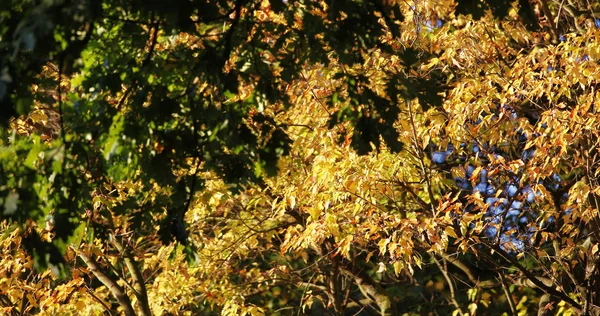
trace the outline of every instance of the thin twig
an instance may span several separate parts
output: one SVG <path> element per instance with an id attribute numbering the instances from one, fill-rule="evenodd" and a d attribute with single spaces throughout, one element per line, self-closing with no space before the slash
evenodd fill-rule
<path id="1" fill-rule="evenodd" d="M 433 218 L 437 218 L 437 212 L 433 202 L 435 201 L 434 195 L 431 189 L 431 183 L 429 173 L 426 169 L 424 162 L 424 153 L 421 147 L 418 142 L 418 139 L 416 131 L 416 126 L 414 120 L 414 114 L 412 110 L 412 106 L 411 105 L 413 101 L 406 99 L 406 103 L 408 107 L 409 112 L 409 116 L 414 146 L 417 151 L 420 164 L 421 170 L 425 179 L 427 191 L 430 199 L 430 207 L 432 212 Z"/>
<path id="2" fill-rule="evenodd" d="M 464 315 L 464 313 L 460 307 L 456 299 L 455 293 L 454 284 L 448 274 L 446 267 L 441 264 L 438 259 L 433 256 L 432 257 L 432 258 L 442 274 L 446 280 L 447 283 L 449 288 L 450 294 L 450 300 L 451 302 L 460 313 L 460 315 Z"/>
<path id="3" fill-rule="evenodd" d="M 517 309 L 516 311 L 515 305 L 509 290 L 505 279 L 502 272 L 499 273 L 499 277 L 501 281 L 502 287 L 506 296 L 511 311 L 511 315 L 517 315 Z"/>

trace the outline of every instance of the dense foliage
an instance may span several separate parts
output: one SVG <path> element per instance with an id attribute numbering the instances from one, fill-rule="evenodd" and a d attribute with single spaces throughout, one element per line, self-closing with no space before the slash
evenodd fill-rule
<path id="1" fill-rule="evenodd" d="M 0 248 L 0 307 L 3 314 L 249 315 L 276 314 L 390 315 L 437 314 L 600 314 L 600 229 L 600 196 L 598 86 L 600 79 L 600 3 L 578 0 L 361 1 L 223 0 L 218 1 L 8 0 L 0 2 Z"/>

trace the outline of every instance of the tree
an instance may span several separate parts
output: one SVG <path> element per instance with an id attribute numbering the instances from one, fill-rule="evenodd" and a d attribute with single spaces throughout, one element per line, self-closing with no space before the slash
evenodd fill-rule
<path id="1" fill-rule="evenodd" d="M 595 121 L 597 6 L 570 2 L 435 1 L 396 2 L 172 1 L 166 4 L 106 0 L 83 2 L 8 1 L 0 6 L 0 94 L 2 127 L 0 195 L 6 220 L 4 246 L 15 254 L 6 261 L 17 262 L 34 277 L 4 273 L 1 279 L 36 285 L 35 298 L 42 301 L 55 294 L 46 285 L 62 281 L 61 302 L 77 311 L 117 311 L 127 314 L 193 313 L 252 314 L 310 310 L 335 314 L 472 313 L 524 313 L 528 311 L 597 314 L 597 201 Z M 26 292 L 3 286 L 1 301 L 7 312 L 51 313 L 49 305 L 35 305 Z M 41 273 L 48 264 L 61 278 Z"/>

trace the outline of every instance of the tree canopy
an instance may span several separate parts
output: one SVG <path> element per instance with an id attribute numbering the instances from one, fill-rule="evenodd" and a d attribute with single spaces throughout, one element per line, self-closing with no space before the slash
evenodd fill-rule
<path id="1" fill-rule="evenodd" d="M 600 315 L 600 229 L 600 196 L 598 86 L 600 79 L 600 3 L 578 0 L 302 1 L 280 0 L 158 1 L 108 0 L 7 0 L 0 3 L 0 243 L 0 307 L 3 314 L 178 315 L 378 315 L 573 314 Z"/>

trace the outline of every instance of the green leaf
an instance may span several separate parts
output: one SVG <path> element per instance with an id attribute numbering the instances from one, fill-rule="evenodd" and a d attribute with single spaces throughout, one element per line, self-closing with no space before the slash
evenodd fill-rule
<path id="1" fill-rule="evenodd" d="M 36 145 L 31 148 L 25 160 L 24 165 L 32 169 L 37 169 L 36 164 L 39 158 L 39 153 L 43 151 L 43 147 L 40 145 Z"/>

